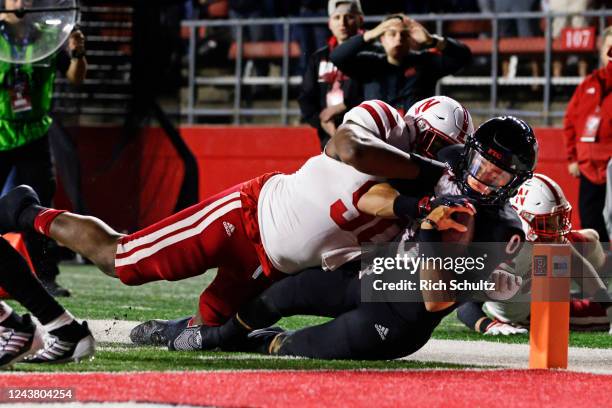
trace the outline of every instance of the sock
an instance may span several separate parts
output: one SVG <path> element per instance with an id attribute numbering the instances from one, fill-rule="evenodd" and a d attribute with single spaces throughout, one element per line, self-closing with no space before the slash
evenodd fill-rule
<path id="1" fill-rule="evenodd" d="M 67 311 L 66 311 L 60 315 L 60 316 L 48 323 L 44 324 L 44 328 L 49 332 L 51 332 L 61 327 L 68 325 L 74 321 L 74 317 Z"/>
<path id="2" fill-rule="evenodd" d="M 4 302 L 0 302 L 0 325 L 7 319 L 10 317 L 13 312 L 13 310 L 9 305 Z"/>
<path id="3" fill-rule="evenodd" d="M 89 330 L 85 327 L 73 319 L 71 323 L 63 325 L 59 327 L 49 331 L 49 334 L 56 336 L 60 339 L 64 341 L 77 342 L 85 337 L 90 334 Z"/>
<path id="4" fill-rule="evenodd" d="M 44 288 L 40 282 L 32 273 L 23 257 L 4 239 L 0 238 L 0 287 L 4 288 L 11 296 L 27 309 L 44 325 L 49 323 L 63 314 L 65 310 Z"/>
<path id="5" fill-rule="evenodd" d="M 19 215 L 18 222 L 19 225 L 25 228 L 34 228 L 34 221 L 37 215 L 48 208 L 37 205 L 30 205 L 22 210 Z"/>
<path id="6" fill-rule="evenodd" d="M 33 207 L 38 207 L 38 211 L 33 220 L 33 224 L 26 224 L 29 225 L 33 225 L 34 229 L 38 232 L 44 235 L 49 236 L 49 231 L 52 223 L 56 217 L 66 212 L 65 210 L 46 209 L 42 207 L 37 206 L 33 206 L 28 208 L 28 210 Z M 24 218 L 23 212 L 21 217 L 20 215 L 20 223 L 23 216 Z M 27 216 L 30 217 L 31 213 Z M 29 222 L 29 218 L 28 220 L 25 222 Z"/>

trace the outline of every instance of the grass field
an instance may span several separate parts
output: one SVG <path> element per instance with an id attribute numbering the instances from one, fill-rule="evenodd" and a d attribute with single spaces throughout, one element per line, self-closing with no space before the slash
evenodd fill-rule
<path id="1" fill-rule="evenodd" d="M 59 281 L 73 292 L 73 297 L 60 300 L 75 316 L 84 319 L 102 319 L 140 321 L 156 318 L 169 319 L 192 314 L 201 290 L 214 275 L 209 273 L 199 277 L 177 282 L 158 282 L 136 287 L 125 286 L 117 280 L 106 277 L 93 266 L 63 265 Z M 404 369 L 469 367 L 452 364 L 405 361 L 379 362 L 353 361 L 327 361 L 285 358 L 281 359 L 249 354 L 212 352 L 195 354 L 191 353 L 167 352 L 160 348 L 121 345 L 101 342 L 95 361 L 77 365 L 43 366 L 17 365 L 14 370 L 47 372 L 62 371 L 138 371 L 163 370 L 273 369 Z M 446 318 L 433 334 L 436 339 L 473 340 L 514 343 L 528 343 L 528 335 L 492 337 L 482 336 L 467 329 L 452 314 Z M 612 348 L 612 338 L 605 333 L 572 333 L 570 339 L 571 347 Z M 308 316 L 297 316 L 280 321 L 280 325 L 288 330 L 325 321 L 325 319 Z"/>

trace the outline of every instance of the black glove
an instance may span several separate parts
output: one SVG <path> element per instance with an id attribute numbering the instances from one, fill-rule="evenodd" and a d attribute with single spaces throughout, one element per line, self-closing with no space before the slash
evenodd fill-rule
<path id="1" fill-rule="evenodd" d="M 467 196 L 463 195 L 447 195 L 443 196 L 437 197 L 429 202 L 429 213 L 439 206 L 454 207 L 460 206 L 467 207 L 474 206 L 475 201 L 471 198 Z"/>

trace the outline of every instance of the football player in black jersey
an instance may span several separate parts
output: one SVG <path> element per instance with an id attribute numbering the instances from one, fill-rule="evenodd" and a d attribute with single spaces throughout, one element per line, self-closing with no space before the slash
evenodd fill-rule
<path id="1" fill-rule="evenodd" d="M 458 306 L 454 299 L 437 300 L 424 297 L 422 302 L 362 302 L 360 281 L 358 272 L 360 265 L 350 264 L 331 272 L 318 269 L 310 269 L 276 283 L 244 307 L 224 325 L 217 327 L 196 326 L 185 329 L 169 343 L 169 348 L 182 350 L 223 348 L 228 349 L 249 349 L 271 354 L 330 359 L 387 359 L 403 357 L 416 351 L 426 343 L 441 320 Z M 538 145 L 532 130 L 524 121 L 513 117 L 497 117 L 486 122 L 469 138 L 461 149 L 452 149 L 447 161 L 453 170 L 453 181 L 459 188 L 462 197 L 445 196 L 433 201 L 434 207 L 422 221 L 416 236 L 418 242 L 441 242 L 441 232 L 452 229 L 466 233 L 466 228 L 453 220 L 453 214 L 465 213 L 474 217 L 472 242 L 515 242 L 519 244 L 525 239 L 519 218 L 507 203 L 523 182 L 532 176 L 537 161 Z M 414 203 L 388 185 L 370 191 L 377 200 L 370 209 L 378 207 L 378 214 L 400 217 L 407 211 L 412 214 L 413 208 L 405 203 Z M 333 317 L 329 322 L 291 332 L 274 329 L 265 329 L 282 318 L 298 314 Z M 502 262 L 512 257 L 514 253 L 501 253 L 488 258 L 486 268 L 489 274 Z M 420 278 L 442 276 L 441 270 L 421 268 Z"/>

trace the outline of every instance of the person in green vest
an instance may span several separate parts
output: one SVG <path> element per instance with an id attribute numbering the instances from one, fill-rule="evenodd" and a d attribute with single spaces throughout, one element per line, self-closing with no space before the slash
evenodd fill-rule
<path id="1" fill-rule="evenodd" d="M 10 13 L 0 13 L 0 54 L 4 57 L 0 63 L 0 190 L 11 174 L 15 184 L 27 184 L 32 186 L 46 204 L 51 204 L 56 185 L 48 139 L 48 132 L 52 122 L 50 115 L 55 78 L 58 71 L 64 74 L 71 84 L 78 85 L 84 81 L 87 70 L 84 35 L 78 30 L 71 32 L 66 46 L 42 60 L 30 63 L 41 49 L 54 49 L 53 43 L 58 41 L 60 28 L 38 22 L 35 13 L 22 15 Z M 34 234 L 26 234 L 25 241 L 37 274 L 46 289 L 54 296 L 69 296 L 70 292 L 57 284 L 56 279 L 59 272 L 56 257 L 47 251 L 48 241 L 42 240 Z M 17 10 L 32 6 L 32 0 L 4 0 L 4 9 Z M 12 63 L 4 60 L 17 61 Z"/>

